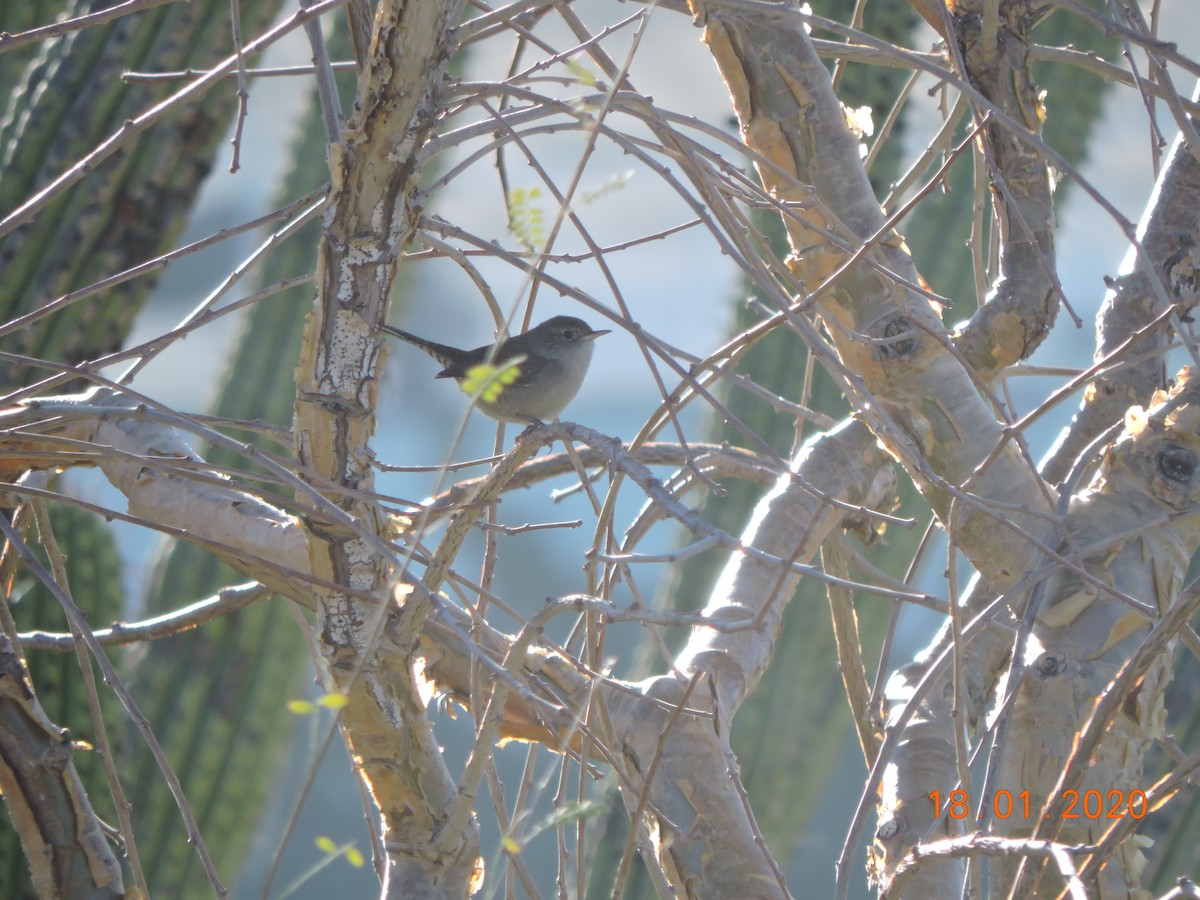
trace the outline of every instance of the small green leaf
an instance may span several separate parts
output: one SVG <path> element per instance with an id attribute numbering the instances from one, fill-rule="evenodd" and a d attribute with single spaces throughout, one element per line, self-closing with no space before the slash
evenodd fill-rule
<path id="1" fill-rule="evenodd" d="M 365 861 L 363 854 L 353 846 L 350 846 L 345 849 L 345 855 L 347 862 L 356 868 L 360 868 L 364 865 Z"/>
<path id="2" fill-rule="evenodd" d="M 582 820 L 595 817 L 604 812 L 606 804 L 593 800 L 584 800 L 575 802 L 568 802 L 558 807 L 545 819 L 545 827 L 550 827 L 562 823 L 578 819 Z"/>
<path id="3" fill-rule="evenodd" d="M 583 820 L 601 815 L 606 810 L 606 804 L 593 800 L 563 803 L 543 819 L 535 823 L 519 839 L 510 835 L 502 837 L 502 851 L 511 855 L 519 853 L 523 850 L 523 846 L 547 830 L 578 820 Z"/>
<path id="4" fill-rule="evenodd" d="M 517 355 L 499 366 L 484 363 L 471 367 L 461 383 L 461 389 L 473 398 L 485 403 L 495 403 L 505 388 L 515 382 L 520 377 L 520 364 L 525 361 L 524 355 Z"/>
<path id="5" fill-rule="evenodd" d="M 548 829 L 577 820 L 583 820 L 597 816 L 603 813 L 606 807 L 604 803 L 592 800 L 565 803 L 557 807 L 544 819 L 531 827 L 525 839 L 530 840 Z"/>
<path id="6" fill-rule="evenodd" d="M 336 692 L 332 692 L 323 696 L 317 701 L 319 705 L 332 709 L 340 709 L 346 706 L 349 702 L 348 697 L 344 694 Z"/>
<path id="7" fill-rule="evenodd" d="M 536 186 L 531 188 L 514 188 L 509 192 L 508 201 L 509 230 L 529 251 L 537 251 L 545 242 L 544 211 L 534 203 L 542 196 L 542 189 Z"/>
<path id="8" fill-rule="evenodd" d="M 617 172 L 605 179 L 596 189 L 589 191 L 583 191 L 578 194 L 575 201 L 572 205 L 572 209 L 577 209 L 592 203 L 607 194 L 622 190 L 634 176 L 634 170 L 629 169 Z"/>
<path id="9" fill-rule="evenodd" d="M 295 699 L 287 702 L 286 707 L 289 712 L 298 715 L 308 715 L 316 712 L 317 707 L 311 701 Z"/>
<path id="10" fill-rule="evenodd" d="M 598 79 L 594 72 L 576 59 L 568 59 L 564 62 L 567 68 L 572 74 L 574 74 L 581 84 L 590 88 L 595 88 L 598 83 Z"/>
<path id="11" fill-rule="evenodd" d="M 315 843 L 318 849 L 324 853 L 331 856 L 338 854 L 338 848 L 335 842 L 327 836 L 322 835 L 315 838 Z"/>

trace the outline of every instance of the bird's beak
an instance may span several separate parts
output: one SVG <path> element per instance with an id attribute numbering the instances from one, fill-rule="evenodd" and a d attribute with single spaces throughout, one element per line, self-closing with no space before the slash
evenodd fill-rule
<path id="1" fill-rule="evenodd" d="M 584 336 L 584 339 L 589 341 L 611 332 L 611 330 L 604 329 L 602 330 L 595 330 Z"/>

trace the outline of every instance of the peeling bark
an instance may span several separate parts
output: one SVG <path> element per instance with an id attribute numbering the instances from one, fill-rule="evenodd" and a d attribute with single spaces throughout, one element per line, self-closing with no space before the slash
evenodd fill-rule
<path id="1" fill-rule="evenodd" d="M 457 828 L 445 827 L 456 785 L 443 760 L 419 694 L 411 651 L 389 666 L 378 650 L 390 595 L 407 610 L 429 602 L 421 593 L 388 590 L 395 576 L 390 548 L 379 538 L 387 526 L 378 505 L 341 491 L 371 490 L 373 479 L 368 441 L 373 434 L 378 378 L 383 360 L 381 342 L 373 329 L 383 319 L 400 252 L 411 242 L 419 215 L 416 193 L 417 155 L 438 114 L 437 90 L 452 47 L 450 30 L 461 14 L 461 1 L 383 2 L 377 10 L 368 61 L 360 74 L 356 107 L 338 143 L 329 146 L 332 181 L 318 259 L 318 294 L 299 361 L 295 437 L 298 460 L 325 481 L 317 486 L 338 509 L 367 528 L 365 535 L 342 520 L 315 515 L 305 522 L 312 575 L 340 589 L 316 587 L 322 649 L 334 681 L 349 700 L 341 714 L 341 726 L 355 764 L 380 811 L 386 854 L 385 897 L 465 896 L 483 879 L 475 819 Z"/>
<path id="2" fill-rule="evenodd" d="M 21 659 L 6 636 L 0 632 L 0 790 L 30 866 L 34 887 L 42 897 L 111 898 L 125 896 L 121 870 L 76 772 L 69 733 L 50 722 L 38 702 Z"/>

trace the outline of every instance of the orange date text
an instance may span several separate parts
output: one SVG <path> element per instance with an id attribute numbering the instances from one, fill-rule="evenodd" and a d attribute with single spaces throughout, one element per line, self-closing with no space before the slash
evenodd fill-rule
<path id="1" fill-rule="evenodd" d="M 1148 810 L 1146 793 L 1138 788 L 1127 792 L 1116 788 L 1105 792 L 1093 789 L 1081 792 L 1074 789 L 1066 789 L 1050 812 L 1045 813 L 1046 818 L 1056 815 L 1063 820 L 1080 819 L 1119 819 L 1127 817 L 1141 820 Z M 960 788 L 946 793 L 936 789 L 928 795 L 934 806 L 935 815 L 946 814 L 950 819 L 982 818 L 989 816 L 1003 820 L 1015 816 L 1026 819 L 1040 814 L 1038 807 L 1031 804 L 1030 791 L 1024 790 L 1014 793 L 1006 789 L 995 790 L 989 801 L 974 808 L 966 791 Z"/>

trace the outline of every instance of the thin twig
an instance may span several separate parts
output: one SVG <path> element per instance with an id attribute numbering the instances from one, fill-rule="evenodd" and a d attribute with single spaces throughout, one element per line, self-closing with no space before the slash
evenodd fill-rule
<path id="1" fill-rule="evenodd" d="M 177 1 L 175 0 L 126 0 L 126 2 L 95 12 L 17 33 L 0 33 L 0 53 L 31 43 L 57 37 L 90 27 L 103 24 L 142 10 L 149 9 Z"/>
<path id="2" fill-rule="evenodd" d="M 328 188 L 328 184 L 276 210 L 238 225 L 222 229 L 177 249 L 150 259 L 82 288 L 72 291 L 46 303 L 25 314 L 0 323 L 0 337 L 27 327 L 46 317 L 82 300 L 95 295 L 141 275 L 156 271 L 175 261 L 232 237 L 280 220 L 289 220 L 297 214 L 308 215 L 319 213 L 319 208 L 305 212 L 301 210 L 323 197 Z"/>
<path id="3" fill-rule="evenodd" d="M 238 108 L 234 133 L 231 142 L 233 150 L 229 172 L 233 174 L 239 170 L 241 143 L 244 125 L 248 112 L 248 101 L 249 95 L 246 70 L 241 23 L 240 0 L 230 0 L 232 38 L 237 62 L 237 92 Z"/>
<path id="4" fill-rule="evenodd" d="M 115 754 L 107 732 L 92 665 L 82 633 L 73 624 L 70 638 L 77 657 L 94 731 L 95 747 L 103 762 L 114 807 L 118 816 L 123 847 L 136 883 L 146 898 L 150 896 L 138 850 L 130 814 L 131 806 L 128 802 L 115 767 Z M 48 508 L 44 500 L 34 499 L 29 504 L 35 518 L 40 542 L 45 550 L 55 578 L 65 594 L 70 595 L 71 590 L 66 569 L 66 560 L 52 527 Z"/>
<path id="5" fill-rule="evenodd" d="M 312 59 L 316 73 L 318 94 L 327 143 L 334 144 L 341 144 L 341 123 L 342 119 L 340 101 L 331 63 L 324 41 L 320 20 L 314 18 L 305 22 L 304 26 L 313 54 Z M 299 0 L 301 10 L 309 10 L 315 5 L 316 0 Z"/>
<path id="6" fill-rule="evenodd" d="M 238 63 L 236 54 L 220 61 L 202 77 L 182 88 L 136 117 L 129 118 L 113 133 L 96 144 L 93 149 L 44 186 L 0 221 L 0 238 L 5 237 L 45 208 L 57 197 L 91 172 L 101 163 L 134 138 L 174 111 L 180 105 L 202 95 L 219 82 Z M 243 48 L 245 54 L 258 53 L 275 43 L 300 25 L 342 4 L 346 0 L 320 0 L 315 5 L 292 16 Z"/>
<path id="7" fill-rule="evenodd" d="M 180 783 L 148 721 L 143 715 L 93 634 L 82 612 L 45 568 L 5 516 L 0 515 L 0 531 L 16 549 L 31 570 L 55 597 L 64 611 L 73 630 L 78 632 L 102 671 L 106 682 L 117 695 L 150 750 L 179 809 L 186 827 L 189 843 L 194 845 L 210 883 L 220 898 L 228 897 L 228 892 L 220 879 L 200 833 L 192 811 Z"/>
<path id="8" fill-rule="evenodd" d="M 106 629 L 97 630 L 93 633 L 100 646 L 121 646 L 174 636 L 253 603 L 271 597 L 273 592 L 257 582 L 251 582 L 223 588 L 213 596 L 153 618 L 129 623 L 119 622 Z M 74 639 L 71 634 L 37 631 L 20 634 L 22 645 L 28 649 L 56 650 L 63 651 L 71 649 Z"/>

